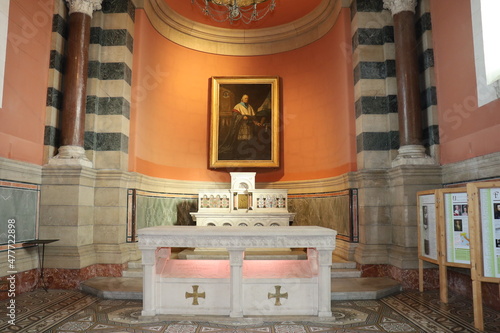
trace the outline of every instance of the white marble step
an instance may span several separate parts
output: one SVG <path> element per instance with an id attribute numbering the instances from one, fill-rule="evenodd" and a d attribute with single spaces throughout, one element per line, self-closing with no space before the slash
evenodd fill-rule
<path id="1" fill-rule="evenodd" d="M 128 262 L 128 268 L 130 269 L 139 268 L 137 269 L 142 269 L 142 261 L 140 260 L 135 260 L 137 261 L 132 261 Z"/>
<path id="2" fill-rule="evenodd" d="M 129 264 L 129 268 L 121 273 L 123 277 L 134 278 L 142 278 L 143 276 L 143 271 L 142 267 L 140 268 L 130 268 L 130 262 Z"/>
<path id="3" fill-rule="evenodd" d="M 341 258 L 337 257 L 334 256 L 332 259 L 332 269 L 354 269 L 357 267 L 357 263 L 353 261 L 348 261 Z"/>
<path id="4" fill-rule="evenodd" d="M 344 278 L 332 279 L 331 289 L 331 300 L 362 300 L 379 299 L 402 291 L 401 285 L 396 281 L 386 277 L 375 277 L 373 278 Z M 81 283 L 81 290 L 90 294 L 107 299 L 142 299 L 142 278 L 118 277 L 96 277 Z"/>
<path id="5" fill-rule="evenodd" d="M 142 278 L 112 277 L 96 277 L 85 281 L 80 284 L 80 289 L 84 292 L 105 299 L 131 299 L 142 300 L 143 296 L 143 283 Z"/>
<path id="6" fill-rule="evenodd" d="M 333 279 L 344 278 L 360 278 L 361 276 L 361 271 L 354 268 L 355 269 L 348 268 L 344 268 L 336 269 L 332 268 L 331 272 L 331 276 Z"/>
<path id="7" fill-rule="evenodd" d="M 331 298 L 333 300 L 364 300 L 379 299 L 402 291 L 402 287 L 400 283 L 387 277 L 367 277 L 365 278 L 346 278 L 332 279 L 331 289 L 332 287 Z"/>

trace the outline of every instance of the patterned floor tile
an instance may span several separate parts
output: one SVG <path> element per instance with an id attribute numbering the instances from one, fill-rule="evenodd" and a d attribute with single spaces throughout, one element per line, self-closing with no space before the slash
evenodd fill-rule
<path id="1" fill-rule="evenodd" d="M 9 324 L 8 300 L 0 302 L 0 332 L 69 333 L 91 332 L 106 333 L 134 332 L 141 333 L 328 333 L 372 333 L 376 332 L 387 333 L 411 333 L 430 332 L 435 333 L 478 332 L 473 325 L 473 316 L 470 300 L 451 295 L 449 304 L 439 303 L 439 294 L 435 292 L 405 292 L 379 300 L 339 301 L 332 302 L 333 318 L 311 318 L 301 321 L 291 321 L 275 320 L 271 317 L 255 318 L 231 322 L 219 317 L 209 320 L 199 317 L 170 318 L 166 321 L 157 318 L 147 319 L 141 317 L 142 302 L 135 300 L 103 300 L 78 291 L 62 290 L 36 291 L 20 295 L 16 299 L 15 325 Z M 486 332 L 500 332 L 500 313 L 485 308 L 484 313 Z"/>

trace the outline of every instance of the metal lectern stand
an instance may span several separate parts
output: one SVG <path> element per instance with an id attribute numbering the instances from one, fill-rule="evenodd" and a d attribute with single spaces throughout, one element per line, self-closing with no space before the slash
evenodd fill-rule
<path id="1" fill-rule="evenodd" d="M 58 241 L 60 239 L 35 239 L 37 240 L 32 240 L 24 242 L 23 241 L 24 244 L 35 245 L 42 245 L 42 253 L 40 256 L 40 247 L 38 246 L 39 263 L 40 271 L 40 279 L 42 286 L 42 287 L 46 292 L 48 289 L 48 287 L 45 282 L 44 277 L 44 261 L 45 245 L 54 242 Z"/>

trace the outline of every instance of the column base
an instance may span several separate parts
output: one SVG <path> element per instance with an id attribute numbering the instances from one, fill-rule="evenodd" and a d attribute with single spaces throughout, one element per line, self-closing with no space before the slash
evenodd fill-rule
<path id="1" fill-rule="evenodd" d="M 402 165 L 435 165 L 436 163 L 432 157 L 428 156 L 425 152 L 425 148 L 421 145 L 407 145 L 401 146 L 398 151 L 398 155 L 392 162 L 392 167 L 396 167 Z"/>
<path id="2" fill-rule="evenodd" d="M 83 166 L 92 168 L 92 162 L 86 157 L 84 148 L 79 146 L 61 146 L 59 150 L 58 154 L 49 160 L 49 165 L 55 165 L 62 166 L 64 165 L 69 166 Z"/>

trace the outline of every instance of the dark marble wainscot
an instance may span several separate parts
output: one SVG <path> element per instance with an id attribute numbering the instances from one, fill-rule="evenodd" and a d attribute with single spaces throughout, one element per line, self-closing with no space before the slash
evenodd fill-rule
<path id="1" fill-rule="evenodd" d="M 382 264 L 380 265 L 360 265 L 361 275 L 363 277 L 389 277 L 399 282 L 405 290 L 415 290 L 419 288 L 419 274 L 418 269 L 401 269 L 390 265 Z M 431 268 L 433 269 L 424 269 L 424 287 L 426 290 L 439 289 L 439 273 L 438 269 Z"/>
<path id="2" fill-rule="evenodd" d="M 123 270 L 127 268 L 127 264 L 98 264 L 79 269 L 67 269 L 49 268 L 44 270 L 46 284 L 49 289 L 71 289 L 78 288 L 81 282 L 94 277 L 121 277 Z"/>
<path id="3" fill-rule="evenodd" d="M 16 295 L 34 290 L 39 280 L 39 269 L 33 269 L 15 274 L 13 274 L 16 280 L 11 280 L 15 286 L 15 293 Z M 1 289 L 0 296 L 0 300 L 8 299 L 11 292 L 10 287 L 11 284 L 8 279 L 11 276 L 9 275 L 0 278 L 0 283 Z"/>

